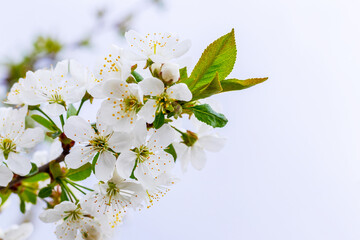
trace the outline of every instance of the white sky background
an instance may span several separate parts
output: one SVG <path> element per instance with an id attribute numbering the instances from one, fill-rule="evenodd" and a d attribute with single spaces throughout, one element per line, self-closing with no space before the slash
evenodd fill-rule
<path id="1" fill-rule="evenodd" d="M 208 43 L 235 28 L 238 48 L 238 57 L 232 77 L 243 79 L 251 77 L 271 77 L 267 82 L 247 90 L 221 95 L 215 98 L 223 104 L 223 111 L 230 123 L 218 132 L 229 139 L 222 152 L 208 155 L 208 165 L 200 172 L 191 169 L 164 199 L 150 210 L 130 214 L 120 228 L 116 239 L 136 240 L 140 239 L 177 240 L 189 239 L 300 240 L 308 239 L 351 240 L 360 238 L 360 118 L 359 70 L 360 66 L 360 2 L 353 0 L 227 0 L 215 1 L 173 0 L 166 3 L 166 11 L 160 11 L 153 8 L 147 9 L 135 23 L 135 29 L 143 33 L 155 31 L 172 31 L 192 40 L 193 48 L 188 54 L 193 60 L 194 64 Z M 88 28 L 92 19 L 91 14 L 100 1 L 53 1 L 37 0 L 33 1 L 8 1 L 0 3 L 0 56 L 16 57 L 26 50 L 34 36 L 39 33 L 48 32 L 63 39 L 71 40 Z M 99 47 L 90 58 L 78 52 L 67 52 L 64 58 L 75 57 L 91 66 L 110 43 L 125 44 L 110 34 L 98 38 Z M 15 214 L 18 208 L 15 200 L 9 209 L 0 216 L 0 228 L 16 222 Z M 111 6 L 114 16 L 121 13 L 125 7 L 132 7 L 136 1 L 115 1 L 102 1 L 104 5 Z M 32 239 L 55 239 L 47 225 L 38 222 Z"/>

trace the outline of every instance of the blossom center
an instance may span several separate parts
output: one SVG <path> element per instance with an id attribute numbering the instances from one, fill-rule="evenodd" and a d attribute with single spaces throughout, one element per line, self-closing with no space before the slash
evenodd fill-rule
<path id="1" fill-rule="evenodd" d="M 150 152 L 147 146 L 142 145 L 138 148 L 135 148 L 134 152 L 137 153 L 137 157 L 138 161 L 142 163 L 146 161 L 150 156 L 153 153 L 151 152 Z"/>
<path id="2" fill-rule="evenodd" d="M 0 148 L 3 152 L 5 159 L 7 159 L 9 154 L 12 152 L 16 152 L 16 144 L 10 139 L 6 138 L 1 140 L 0 141 Z"/>
<path id="3" fill-rule="evenodd" d="M 174 110 L 172 105 L 173 99 L 170 98 L 166 92 L 165 92 L 156 97 L 156 103 L 158 107 L 159 105 L 159 111 L 161 111 L 165 114 L 167 110 L 171 112 Z"/>
<path id="4" fill-rule="evenodd" d="M 64 220 L 75 221 L 76 221 L 82 218 L 82 214 L 83 215 L 80 208 L 77 208 L 77 209 L 70 211 L 65 211 L 63 212 L 67 214 L 67 215 L 64 219 Z"/>
<path id="5" fill-rule="evenodd" d="M 61 95 L 56 92 L 56 93 L 51 95 L 49 101 L 49 103 L 56 103 L 62 105 L 64 105 L 64 100 L 63 100 Z"/>
<path id="6" fill-rule="evenodd" d="M 99 136 L 89 141 L 90 145 L 94 147 L 94 151 L 95 150 L 99 152 L 103 152 L 107 150 L 108 148 L 108 141 L 107 137 L 101 136 Z"/>
<path id="7" fill-rule="evenodd" d="M 119 192 L 120 191 L 116 184 L 112 182 L 108 182 L 108 187 L 106 191 L 108 196 L 111 197 L 116 196 Z"/>
<path id="8" fill-rule="evenodd" d="M 142 103 L 138 101 L 138 100 L 135 96 L 131 95 L 124 99 L 125 107 L 125 112 L 129 112 L 133 111 L 137 112 L 141 109 L 142 105 Z"/>

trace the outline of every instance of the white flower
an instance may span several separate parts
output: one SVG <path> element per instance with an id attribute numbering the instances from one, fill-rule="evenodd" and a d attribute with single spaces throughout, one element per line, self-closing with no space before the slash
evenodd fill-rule
<path id="1" fill-rule="evenodd" d="M 88 91 L 93 97 L 98 98 L 104 98 L 107 96 L 103 92 L 103 86 L 106 81 L 111 80 L 126 80 L 130 76 L 131 72 L 131 67 L 126 58 L 123 49 L 115 45 L 113 45 L 110 52 L 102 61 L 100 65 L 95 73 L 96 73 L 95 77 L 89 79 Z"/>
<path id="2" fill-rule="evenodd" d="M 142 36 L 134 30 L 131 30 L 125 33 L 125 37 L 132 50 L 144 60 L 150 59 L 155 62 L 166 62 L 171 59 L 180 57 L 188 51 L 191 46 L 190 40 L 187 40 L 180 42 L 178 36 L 168 33 L 159 33 L 147 34 L 146 36 Z"/>
<path id="3" fill-rule="evenodd" d="M 39 218 L 45 223 L 49 223 L 62 221 L 62 223 L 57 226 L 55 233 L 58 239 L 67 240 L 74 240 L 79 233 L 86 236 L 90 231 L 93 235 L 96 233 L 100 235 L 101 229 L 100 230 L 101 225 L 99 222 L 82 209 L 80 205 L 75 205 L 73 202 L 65 201 L 57 205 L 56 205 L 54 209 L 49 209 L 40 214 Z"/>
<path id="4" fill-rule="evenodd" d="M 120 152 L 128 147 L 131 142 L 130 135 L 125 133 L 116 133 L 112 131 L 107 127 L 98 121 L 96 125 L 98 131 L 95 131 L 90 124 L 80 117 L 76 116 L 72 116 L 67 121 L 64 127 L 64 132 L 68 138 L 69 138 L 79 143 L 70 149 L 70 153 L 65 158 L 65 162 L 69 168 L 76 169 L 89 162 L 92 161 L 95 155 L 99 154 L 95 167 L 95 175 L 99 180 L 106 181 L 111 178 L 115 167 L 116 157 L 114 156 L 114 152 Z"/>
<path id="5" fill-rule="evenodd" d="M 103 101 L 98 115 L 100 120 L 110 126 L 116 131 L 124 131 L 128 132 L 132 130 L 138 117 L 137 113 L 139 112 L 143 105 L 143 96 L 137 84 L 129 84 L 122 80 L 108 80 L 104 85 L 104 94 L 109 98 Z"/>
<path id="6" fill-rule="evenodd" d="M 134 136 L 134 142 L 131 148 L 121 153 L 116 164 L 116 168 L 121 176 L 125 178 L 129 178 L 133 174 L 144 186 L 148 186 L 152 184 L 160 174 L 166 173 L 174 167 L 174 160 L 172 155 L 164 151 L 168 145 L 174 141 L 175 137 L 175 131 L 167 124 L 163 125 L 160 129 L 152 131 L 147 131 L 145 121 L 139 120 L 133 132 Z"/>
<path id="7" fill-rule="evenodd" d="M 153 185 L 148 185 L 147 190 L 146 188 L 147 198 L 144 198 L 146 203 L 147 208 L 149 208 L 154 205 L 154 201 L 158 201 L 163 197 L 170 191 L 169 187 L 173 185 L 177 182 L 178 182 L 178 179 L 168 174 L 161 174 L 156 178 L 152 184 Z"/>
<path id="8" fill-rule="evenodd" d="M 216 152 L 221 150 L 225 143 L 225 138 L 220 138 L 217 134 L 213 133 L 213 128 L 205 124 L 201 124 L 196 135 L 194 132 L 188 131 L 187 133 L 191 140 L 191 141 L 179 143 L 175 143 L 173 144 L 179 159 L 180 159 L 183 172 L 187 170 L 187 167 L 190 162 L 195 169 L 200 170 L 205 166 L 206 162 L 206 157 L 205 150 L 213 152 Z"/>
<path id="9" fill-rule="evenodd" d="M 58 63 L 55 68 L 50 70 L 42 69 L 35 72 L 28 71 L 25 79 L 20 79 L 18 83 L 12 88 L 8 96 L 8 103 L 13 104 L 19 104 L 21 103 L 29 105 L 35 105 L 42 104 L 44 111 L 53 116 L 57 116 L 65 112 L 65 106 L 70 103 L 74 103 L 80 101 L 84 95 L 86 90 L 86 84 L 89 73 L 86 69 L 74 60 L 65 60 Z"/>
<path id="10" fill-rule="evenodd" d="M 157 111 L 161 111 L 165 114 L 165 110 L 171 106 L 172 102 L 177 100 L 184 101 L 190 101 L 192 98 L 192 94 L 187 85 L 183 83 L 178 83 L 171 86 L 167 88 L 162 81 L 153 77 L 145 79 L 139 83 L 139 85 L 144 95 L 149 95 L 153 98 L 149 98 L 141 110 L 140 109 L 139 115 L 143 117 L 147 122 L 152 123 L 155 118 L 155 114 Z"/>
<path id="11" fill-rule="evenodd" d="M 38 167 L 42 166 L 55 159 L 62 153 L 63 149 L 62 150 L 62 145 L 58 138 L 51 143 L 49 151 L 43 150 L 36 151 L 33 155 L 31 162 L 35 163 Z"/>
<path id="12" fill-rule="evenodd" d="M 177 82 L 180 78 L 179 66 L 178 64 L 170 63 L 164 63 L 161 68 L 160 73 L 161 78 L 167 83 L 173 83 Z"/>
<path id="13" fill-rule="evenodd" d="M 25 240 L 29 238 L 33 231 L 33 225 L 30 223 L 22 223 L 24 224 L 14 226 L 4 232 L 3 233 L 0 229 L 0 239 L 5 240 Z"/>
<path id="14" fill-rule="evenodd" d="M 118 176 L 115 171 L 114 177 L 106 183 L 100 181 L 95 187 L 95 191 L 87 194 L 84 198 L 82 205 L 85 209 L 92 213 L 96 216 L 106 216 L 110 220 L 110 224 L 113 229 L 116 225 L 121 222 L 123 216 L 125 215 L 127 208 L 134 208 L 138 207 L 141 202 L 144 198 L 145 192 L 141 185 L 136 183 L 130 182 Z"/>
<path id="15" fill-rule="evenodd" d="M 29 158 L 25 154 L 25 149 L 29 149 L 33 147 L 44 139 L 44 132 L 40 127 L 25 129 L 25 117 L 27 113 L 27 107 L 24 107 L 18 110 L 10 108 L 0 108 L 0 159 L 1 163 L 0 168 L 0 186 L 6 186 L 11 180 L 13 175 L 12 172 L 23 176 L 28 174 L 31 169 L 31 163 Z M 5 165 L 6 162 L 7 168 Z"/>

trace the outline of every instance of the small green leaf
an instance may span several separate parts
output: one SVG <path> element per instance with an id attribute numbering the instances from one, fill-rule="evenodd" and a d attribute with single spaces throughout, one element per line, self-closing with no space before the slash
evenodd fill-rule
<path id="1" fill-rule="evenodd" d="M 207 104 L 201 104 L 203 105 L 198 105 L 188 108 L 193 112 L 195 116 L 198 120 L 207 124 L 215 128 L 220 127 L 220 128 L 225 126 L 226 125 L 228 121 L 224 115 L 216 112 Z"/>
<path id="2" fill-rule="evenodd" d="M 24 179 L 23 182 L 33 183 L 34 182 L 43 181 L 49 178 L 49 174 L 44 172 L 40 172 L 42 173 L 39 173 L 31 177 Z"/>
<path id="3" fill-rule="evenodd" d="M 53 188 L 50 186 L 48 186 L 43 188 L 39 191 L 38 196 L 41 198 L 45 198 L 50 196 L 52 192 Z"/>
<path id="4" fill-rule="evenodd" d="M 232 91 L 245 89 L 253 86 L 263 82 L 267 80 L 269 78 L 265 77 L 267 78 L 253 78 L 245 80 L 232 79 L 228 79 L 221 82 L 221 85 L 223 89 L 222 92 Z"/>
<path id="5" fill-rule="evenodd" d="M 193 91 L 193 96 L 192 100 L 194 100 L 203 99 L 211 96 L 215 94 L 221 93 L 223 89 L 222 88 L 221 83 L 219 80 L 218 74 L 217 72 L 214 78 L 214 79 L 202 88 L 194 92 Z"/>
<path id="6" fill-rule="evenodd" d="M 216 40 L 207 47 L 193 70 L 189 78 L 180 81 L 187 84 L 192 93 L 204 88 L 204 87 L 212 82 L 217 72 L 219 81 L 223 80 L 229 75 L 233 68 L 235 63 L 237 51 L 236 52 L 236 47 L 234 29 L 231 32 L 223 36 Z"/>
<path id="7" fill-rule="evenodd" d="M 165 117 L 162 111 L 161 110 L 157 112 L 155 118 L 154 123 L 153 121 L 153 125 L 155 129 L 159 129 L 165 122 Z"/>
<path id="8" fill-rule="evenodd" d="M 62 171 L 59 163 L 55 161 L 54 161 L 52 162 L 51 162 L 49 166 L 50 170 L 51 173 L 54 179 L 58 178 L 59 177 L 63 176 L 63 172 Z"/>
<path id="9" fill-rule="evenodd" d="M 37 197 L 36 193 L 31 190 L 28 188 L 24 188 L 21 192 L 20 194 L 19 192 L 19 196 L 23 201 L 33 203 L 31 204 L 36 204 Z"/>
<path id="10" fill-rule="evenodd" d="M 173 145 L 174 144 L 170 144 L 164 151 L 172 155 L 174 160 L 175 163 L 177 159 L 177 154 L 175 149 Z"/>
<path id="11" fill-rule="evenodd" d="M 31 163 L 32 167 L 28 175 L 25 175 L 29 177 L 29 176 L 33 176 L 34 175 L 38 172 L 38 168 L 36 164 L 35 163 Z"/>
<path id="12" fill-rule="evenodd" d="M 53 131 L 57 130 L 57 127 L 53 125 L 50 121 L 39 115 L 33 114 L 35 115 L 31 115 L 31 118 L 38 123 L 48 129 Z"/>
<path id="13" fill-rule="evenodd" d="M 91 165 L 91 169 L 95 175 L 95 167 L 97 163 L 97 161 L 99 157 L 100 153 L 98 152 L 95 156 L 93 160 Z"/>
<path id="14" fill-rule="evenodd" d="M 135 70 L 131 72 L 132 76 L 134 77 L 137 82 L 141 82 L 143 79 L 143 78 L 139 73 L 138 74 Z"/>
<path id="15" fill-rule="evenodd" d="M 0 191 L 1 204 L 0 205 L 1 206 L 7 201 L 10 196 L 12 192 L 8 189 L 7 188 Z"/>
<path id="16" fill-rule="evenodd" d="M 87 178 L 91 175 L 92 164 L 88 163 L 86 163 L 86 164 L 77 169 L 70 169 L 67 174 L 66 177 L 73 181 L 81 181 Z"/>
<path id="17" fill-rule="evenodd" d="M 20 202 L 20 209 L 21 213 L 25 214 L 26 210 L 25 201 L 21 199 Z"/>
<path id="18" fill-rule="evenodd" d="M 67 114 L 67 119 L 72 116 L 73 116 L 77 115 L 77 111 L 76 108 L 72 105 L 74 104 L 70 104 L 68 107 Z"/>
<path id="19" fill-rule="evenodd" d="M 185 68 L 182 68 L 179 70 L 180 74 L 180 79 L 183 80 L 187 79 L 188 77 L 187 71 L 187 67 L 183 67 Z"/>

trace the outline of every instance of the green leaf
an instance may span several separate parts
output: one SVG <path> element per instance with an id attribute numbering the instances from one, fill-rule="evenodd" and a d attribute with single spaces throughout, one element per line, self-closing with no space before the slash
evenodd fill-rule
<path id="1" fill-rule="evenodd" d="M 223 89 L 220 82 L 218 77 L 218 73 L 217 72 L 213 80 L 206 85 L 201 89 L 198 90 L 193 93 L 193 99 L 191 100 L 196 100 L 206 98 L 211 96 L 215 94 L 221 93 L 223 90 Z"/>
<path id="2" fill-rule="evenodd" d="M 232 79 L 228 79 L 221 82 L 221 85 L 223 89 L 222 92 L 232 91 L 245 89 L 253 86 L 263 82 L 267 80 L 269 78 L 265 77 L 267 78 L 253 78 L 245 80 Z"/>
<path id="3" fill-rule="evenodd" d="M 174 144 L 170 144 L 164 151 L 172 155 L 174 159 L 174 162 L 176 162 L 177 158 L 177 154 L 175 149 L 173 145 Z"/>
<path id="4" fill-rule="evenodd" d="M 63 172 L 62 171 L 59 163 L 55 161 L 54 161 L 52 162 L 51 162 L 49 166 L 50 170 L 51 173 L 54 179 L 58 178 L 59 177 L 63 176 Z"/>
<path id="5" fill-rule="evenodd" d="M 24 179 L 23 182 L 33 183 L 34 182 L 43 181 L 49 178 L 49 174 L 44 172 L 40 172 L 42 173 L 39 173 L 31 177 Z"/>
<path id="6" fill-rule="evenodd" d="M 26 208 L 24 200 L 21 199 L 20 202 L 20 210 L 24 215 L 26 211 Z"/>
<path id="7" fill-rule="evenodd" d="M 12 192 L 8 189 L 7 188 L 5 189 L 0 191 L 1 204 L 0 205 L 1 206 L 7 201 L 10 196 Z"/>
<path id="8" fill-rule="evenodd" d="M 36 190 L 25 187 L 18 191 L 20 192 L 18 193 L 21 200 L 25 202 L 29 202 L 33 204 L 36 204 L 37 197 Z"/>
<path id="9" fill-rule="evenodd" d="M 52 192 L 53 189 L 52 186 L 48 186 L 43 188 L 39 191 L 38 196 L 41 198 L 45 198 L 50 196 Z"/>
<path id="10" fill-rule="evenodd" d="M 75 107 L 74 108 L 73 104 L 69 104 L 67 112 L 67 119 L 72 116 L 73 116 L 77 115 L 77 111 Z"/>
<path id="11" fill-rule="evenodd" d="M 189 88 L 193 93 L 198 91 L 211 83 L 215 77 L 217 72 L 219 81 L 223 80 L 229 75 L 233 68 L 235 63 L 237 51 L 236 52 L 236 47 L 234 29 L 231 32 L 223 36 L 216 40 L 207 47 L 193 70 L 189 78 L 181 81 L 187 84 Z M 198 96 L 194 95 L 192 96 L 196 98 Z"/>
<path id="12" fill-rule="evenodd" d="M 183 78 L 184 80 L 188 78 L 187 69 L 187 67 L 183 67 L 185 68 L 181 68 L 179 71 L 180 73 L 180 77 L 181 81 Z"/>
<path id="13" fill-rule="evenodd" d="M 153 125 L 155 129 L 159 129 L 165 122 L 165 117 L 162 111 L 161 110 L 157 112 L 155 118 L 154 123 L 153 121 Z"/>
<path id="14" fill-rule="evenodd" d="M 81 181 L 87 178 L 91 175 L 92 164 L 88 163 L 86 163 L 86 164 L 77 169 L 70 169 L 67 174 L 66 177 L 73 181 Z"/>
<path id="15" fill-rule="evenodd" d="M 91 165 L 91 169 L 95 175 L 95 167 L 97 163 L 97 161 L 99 157 L 100 153 L 98 152 L 95 156 L 93 160 Z"/>
<path id="16" fill-rule="evenodd" d="M 31 176 L 35 175 L 38 171 L 38 168 L 36 164 L 35 163 L 31 163 L 32 167 L 28 175 L 25 176 Z"/>
<path id="17" fill-rule="evenodd" d="M 224 115 L 216 112 L 207 104 L 201 104 L 203 105 L 198 105 L 188 108 L 193 112 L 195 116 L 198 120 L 207 124 L 215 128 L 220 127 L 220 128 L 225 126 L 226 125 L 228 121 Z"/>
<path id="18" fill-rule="evenodd" d="M 53 131 L 57 130 L 57 127 L 53 125 L 50 121 L 39 115 L 34 114 L 34 115 L 31 116 L 32 119 L 41 125 L 48 129 Z"/>

